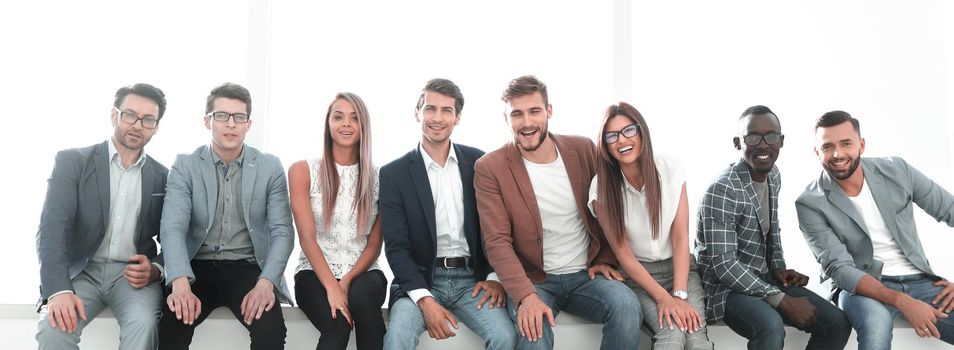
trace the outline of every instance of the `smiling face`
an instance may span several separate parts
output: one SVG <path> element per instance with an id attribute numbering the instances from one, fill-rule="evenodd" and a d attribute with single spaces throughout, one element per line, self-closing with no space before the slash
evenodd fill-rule
<path id="1" fill-rule="evenodd" d="M 743 150 L 743 159 L 748 165 L 754 179 L 761 182 L 764 178 L 772 169 L 779 156 L 780 149 L 783 145 L 783 137 L 780 138 L 776 144 L 770 144 L 765 140 L 772 134 L 781 134 L 780 126 L 776 117 L 770 114 L 754 114 L 746 117 L 740 120 L 740 125 L 745 126 L 742 130 L 742 136 L 734 138 L 734 142 L 737 148 Z M 761 136 L 756 145 L 750 145 L 745 142 L 745 138 L 757 138 Z"/>
<path id="2" fill-rule="evenodd" d="M 221 157 L 228 155 L 239 156 L 247 133 L 250 128 L 252 121 L 251 119 L 244 123 L 237 123 L 230 117 L 228 121 L 223 122 L 215 120 L 209 116 L 205 116 L 205 126 L 212 131 L 213 143 L 213 150 Z M 230 114 L 237 113 L 247 113 L 247 104 L 239 100 L 222 97 L 217 97 L 213 102 L 212 113 L 217 112 L 225 112 Z"/>
<path id="3" fill-rule="evenodd" d="M 361 127 L 358 115 L 353 105 L 345 99 L 336 99 L 332 105 L 327 122 L 334 147 L 356 148 L 360 141 L 361 133 Z"/>
<path id="4" fill-rule="evenodd" d="M 855 130 L 850 122 L 846 121 L 830 127 L 818 127 L 815 133 L 816 139 L 815 152 L 825 170 L 829 175 L 837 180 L 845 180 L 854 175 L 859 167 L 861 156 L 865 147 L 865 142 Z"/>
<path id="5" fill-rule="evenodd" d="M 121 120 L 121 113 L 125 113 L 130 115 L 134 115 L 140 118 L 149 118 L 158 119 L 159 108 L 154 100 L 135 94 L 128 94 L 123 100 L 119 107 L 112 110 L 111 115 L 111 121 L 114 128 L 114 144 L 119 148 L 124 148 L 130 150 L 140 150 L 147 144 L 158 129 L 158 125 L 153 129 L 143 128 L 141 119 L 132 124 L 129 124 Z"/>
<path id="6" fill-rule="evenodd" d="M 621 167 L 628 165 L 635 165 L 642 151 L 642 135 L 638 133 L 631 137 L 627 137 L 621 132 L 626 128 L 637 124 L 634 120 L 622 114 L 618 114 L 608 120 L 604 128 L 604 135 L 608 132 L 615 132 L 619 133 L 616 142 L 606 145 L 610 155 L 618 161 Z"/>
<path id="7" fill-rule="evenodd" d="M 507 104 L 505 111 L 505 117 L 512 131 L 514 138 L 514 143 L 520 147 L 524 152 L 532 152 L 538 149 L 547 136 L 548 128 L 548 121 L 552 113 L 552 107 L 544 102 L 542 95 L 538 91 L 534 93 L 511 98 Z"/>
<path id="8" fill-rule="evenodd" d="M 424 141 L 434 144 L 442 144 L 448 141 L 455 127 L 458 123 L 460 118 L 455 108 L 456 101 L 455 98 L 432 91 L 425 91 L 424 95 L 423 104 L 420 110 L 416 112 L 416 120 L 421 123 Z"/>

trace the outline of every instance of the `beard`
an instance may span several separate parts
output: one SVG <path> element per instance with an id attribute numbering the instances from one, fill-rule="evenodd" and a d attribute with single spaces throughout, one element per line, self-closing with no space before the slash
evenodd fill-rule
<path id="1" fill-rule="evenodd" d="M 829 163 L 825 163 L 823 167 L 830 176 L 838 180 L 843 180 L 847 179 L 853 175 L 857 170 L 860 165 L 860 154 L 858 157 L 854 157 L 850 159 L 848 170 L 840 172 L 833 169 L 833 168 Z"/>
<path id="2" fill-rule="evenodd" d="M 546 137 L 548 133 L 546 127 L 545 127 L 537 131 L 539 134 L 536 144 L 531 147 L 520 142 L 519 138 L 515 138 L 516 144 L 524 151 L 529 152 L 533 152 L 537 150 L 542 144 Z"/>

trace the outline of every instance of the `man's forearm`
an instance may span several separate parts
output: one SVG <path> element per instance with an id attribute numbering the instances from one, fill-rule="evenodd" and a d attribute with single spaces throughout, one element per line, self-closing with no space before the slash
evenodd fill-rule
<path id="1" fill-rule="evenodd" d="M 899 300 L 904 294 L 886 287 L 876 279 L 869 275 L 864 275 L 859 281 L 855 289 L 856 293 L 879 301 L 887 305 L 896 306 Z"/>

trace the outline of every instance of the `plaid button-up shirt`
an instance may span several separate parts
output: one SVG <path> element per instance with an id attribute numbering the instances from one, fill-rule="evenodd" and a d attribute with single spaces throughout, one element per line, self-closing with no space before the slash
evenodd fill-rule
<path id="1" fill-rule="evenodd" d="M 697 237 L 695 249 L 699 265 L 699 270 L 707 296 L 706 315 L 708 323 L 717 323 L 724 316 L 726 298 L 731 291 L 761 297 L 781 292 L 778 288 L 760 278 L 762 264 L 767 262 L 770 271 L 786 270 L 780 240 L 777 213 L 780 178 L 778 169 L 774 166 L 768 175 L 771 215 L 770 222 L 764 222 L 759 214 L 761 206 L 745 162 L 741 160 L 722 172 L 709 187 L 700 204 L 698 215 Z M 770 225 L 767 243 L 760 225 Z"/>

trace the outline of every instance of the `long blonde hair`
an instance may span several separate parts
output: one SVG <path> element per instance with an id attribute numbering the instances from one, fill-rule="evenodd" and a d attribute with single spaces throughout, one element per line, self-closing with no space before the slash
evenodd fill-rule
<path id="1" fill-rule="evenodd" d="M 371 209 L 374 204 L 373 196 L 374 184 L 374 171 L 371 156 L 371 131 L 367 107 L 363 101 L 358 95 L 348 92 L 342 92 L 337 94 L 329 105 L 325 121 L 323 156 L 319 163 L 318 176 L 318 185 L 321 190 L 322 208 L 323 219 L 322 223 L 325 233 L 329 230 L 336 202 L 339 185 L 339 175 L 337 171 L 333 155 L 333 142 L 329 123 L 334 103 L 339 100 L 343 100 L 351 104 L 357 114 L 360 130 L 360 137 L 358 151 L 358 174 L 355 192 L 355 200 L 352 208 L 357 214 L 357 229 L 356 236 L 368 231 L 371 224 Z"/>

